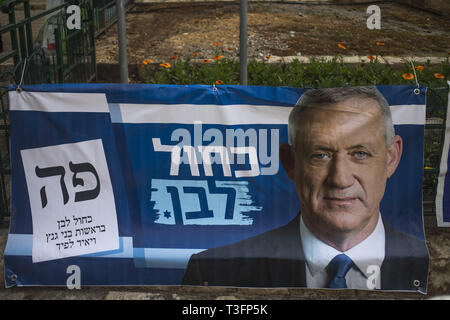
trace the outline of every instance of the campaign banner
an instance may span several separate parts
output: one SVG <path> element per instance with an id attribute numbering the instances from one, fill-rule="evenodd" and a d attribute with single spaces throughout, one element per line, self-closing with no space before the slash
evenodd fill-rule
<path id="1" fill-rule="evenodd" d="M 207 285 L 249 287 L 328 287 L 331 276 L 323 273 L 335 252 L 352 258 L 346 284 L 333 288 L 382 289 L 426 292 L 428 260 L 422 216 L 422 183 L 426 88 L 407 86 L 381 86 L 361 89 L 335 88 L 332 103 L 319 94 L 302 88 L 244 86 L 83 84 L 64 84 L 11 87 L 9 92 L 11 131 L 11 225 L 4 256 L 6 286 L 141 285 Z M 338 244 L 330 242 L 316 229 L 315 220 L 326 222 L 331 234 L 353 236 Z M 301 113 L 298 128 L 288 125 L 290 113 L 309 96 L 312 100 Z M 310 252 L 323 252 L 325 257 L 318 257 Z M 388 124 L 391 117 L 392 137 Z M 385 102 L 385 109 L 376 109 Z"/>
<path id="2" fill-rule="evenodd" d="M 443 146 L 439 172 L 437 189 L 435 202 L 436 204 L 436 211 L 437 223 L 438 227 L 450 227 L 450 199 L 449 190 L 450 186 L 449 163 L 450 128 L 450 122 L 449 120 L 450 116 L 449 112 L 450 108 L 450 93 L 449 93 L 447 110 L 446 115 L 446 122 L 444 144 Z M 450 86 L 450 81 L 447 81 L 448 85 Z"/>

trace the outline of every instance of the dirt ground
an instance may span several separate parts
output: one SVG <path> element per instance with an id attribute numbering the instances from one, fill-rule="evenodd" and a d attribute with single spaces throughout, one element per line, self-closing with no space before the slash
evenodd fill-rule
<path id="1" fill-rule="evenodd" d="M 448 56 L 450 52 L 450 18 L 393 3 L 378 3 L 381 10 L 381 30 L 369 30 L 366 25 L 368 4 L 352 5 L 323 5 L 249 2 L 248 35 L 249 57 L 263 58 L 269 55 L 282 57 L 289 56 L 330 55 L 380 55 L 421 57 L 426 56 Z M 239 2 L 229 3 L 208 2 L 185 4 L 181 3 L 151 4 L 140 4 L 133 7 L 127 12 L 126 21 L 128 60 L 130 64 L 139 63 L 148 58 L 156 62 L 168 62 L 175 57 L 198 59 L 211 58 L 218 54 L 229 58 L 238 56 L 239 42 Z M 114 25 L 97 38 L 96 46 L 98 63 L 118 63 L 118 51 L 117 27 Z M 346 49 L 338 47 L 338 43 L 344 45 Z M 385 45 L 376 45 L 380 41 Z"/>

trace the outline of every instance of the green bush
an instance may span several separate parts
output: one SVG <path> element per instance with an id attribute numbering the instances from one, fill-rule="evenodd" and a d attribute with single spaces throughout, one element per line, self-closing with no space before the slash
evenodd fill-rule
<path id="1" fill-rule="evenodd" d="M 310 59 L 309 64 L 295 60 L 289 63 L 269 63 L 265 61 L 250 60 L 248 66 L 248 85 L 279 86 L 314 88 L 323 87 L 370 85 L 401 85 L 416 84 L 416 76 L 420 85 L 431 87 L 444 87 L 450 74 L 449 58 L 439 64 L 432 64 L 429 60 L 414 72 L 410 63 L 406 63 L 402 65 L 391 65 L 380 63 L 378 58 L 368 63 L 350 64 L 345 64 L 341 56 L 337 56 L 330 61 L 326 61 L 315 58 Z M 232 85 L 239 85 L 239 61 L 225 58 L 216 61 L 212 60 L 208 63 L 194 62 L 189 59 L 185 60 L 177 60 L 168 68 L 153 64 L 141 65 L 139 76 L 144 83 L 161 84 L 213 84 L 220 83 Z M 443 79 L 437 78 L 435 74 L 443 75 Z M 410 74 L 411 79 L 405 78 L 405 74 Z M 413 61 L 415 67 L 420 66 Z"/>

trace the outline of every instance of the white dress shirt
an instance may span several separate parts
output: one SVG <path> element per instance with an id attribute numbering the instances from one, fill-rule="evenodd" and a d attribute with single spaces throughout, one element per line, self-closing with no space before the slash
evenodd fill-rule
<path id="1" fill-rule="evenodd" d="M 381 216 L 379 215 L 377 224 L 373 232 L 365 239 L 360 243 L 345 252 L 341 252 L 318 239 L 306 226 L 301 216 L 300 225 L 301 237 L 303 249 L 306 261 L 306 283 L 308 288 L 326 288 L 331 278 L 326 269 L 331 260 L 337 255 L 343 253 L 350 257 L 355 264 L 349 271 L 346 276 L 347 287 L 354 289 L 380 289 L 380 269 L 385 256 L 385 232 Z"/>

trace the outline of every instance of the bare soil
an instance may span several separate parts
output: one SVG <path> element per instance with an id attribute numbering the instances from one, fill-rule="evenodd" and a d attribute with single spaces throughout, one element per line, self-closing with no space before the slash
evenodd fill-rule
<path id="1" fill-rule="evenodd" d="M 368 4 L 352 5 L 325 5 L 249 2 L 248 33 L 249 57 L 329 55 L 355 55 L 424 56 L 448 56 L 450 52 L 450 21 L 447 17 L 393 3 L 382 3 L 378 4 L 381 9 L 381 30 L 369 30 L 366 25 L 366 21 L 369 16 L 366 12 Z M 126 21 L 128 60 L 130 64 L 140 63 L 148 58 L 156 62 L 169 62 L 173 58 L 210 59 L 217 54 L 230 58 L 238 56 L 239 44 L 239 2 L 197 2 L 193 3 L 139 4 L 133 7 L 127 12 Z M 117 27 L 114 25 L 96 39 L 97 63 L 118 63 L 118 50 Z M 344 45 L 347 49 L 338 48 L 337 43 Z M 381 41 L 385 45 L 376 45 Z"/>

